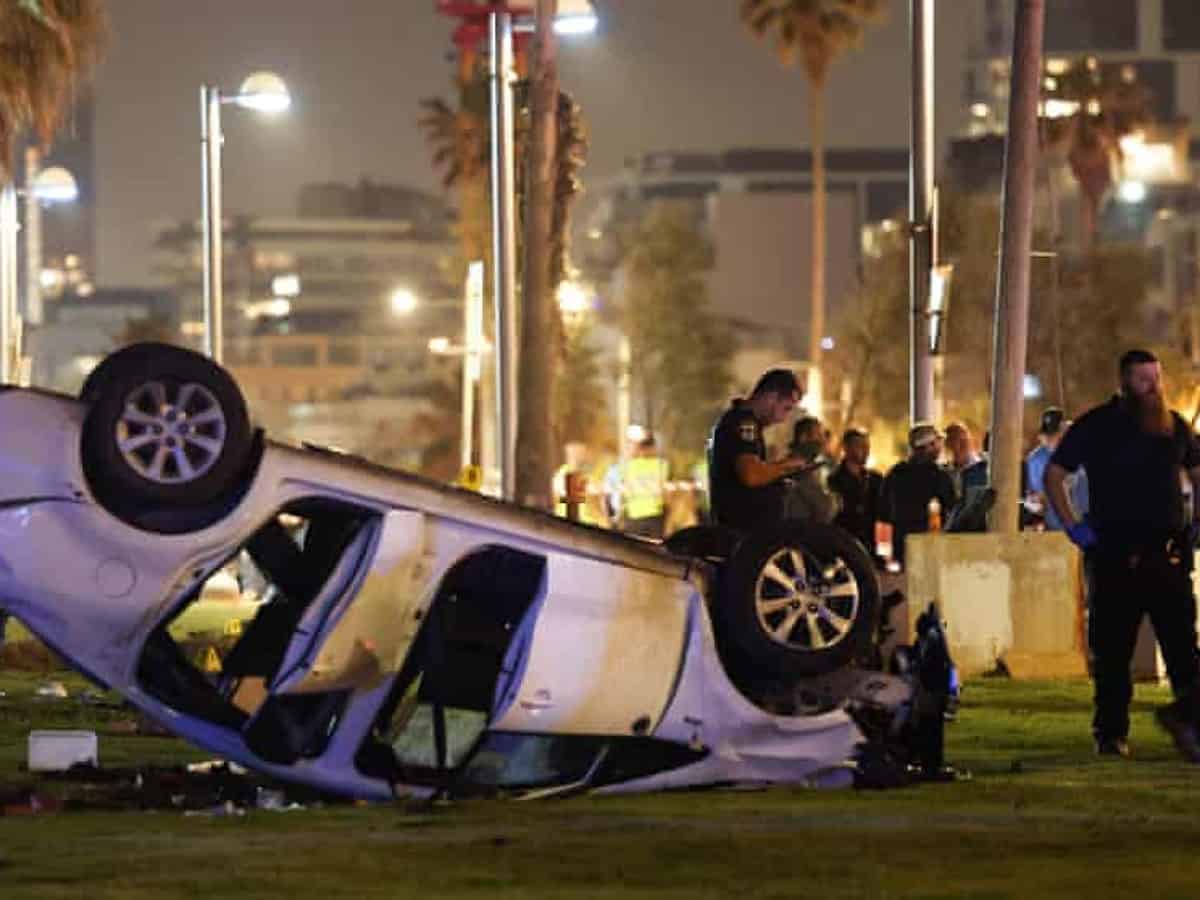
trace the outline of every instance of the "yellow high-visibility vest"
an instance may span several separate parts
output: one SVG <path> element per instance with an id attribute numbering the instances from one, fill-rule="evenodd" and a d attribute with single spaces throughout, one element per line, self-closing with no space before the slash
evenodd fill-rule
<path id="1" fill-rule="evenodd" d="M 625 500 L 625 518 L 630 519 L 644 519 L 664 514 L 664 496 L 665 486 L 668 476 L 668 464 L 666 460 L 656 457 L 634 457 L 626 462 L 624 472 L 623 485 Z"/>

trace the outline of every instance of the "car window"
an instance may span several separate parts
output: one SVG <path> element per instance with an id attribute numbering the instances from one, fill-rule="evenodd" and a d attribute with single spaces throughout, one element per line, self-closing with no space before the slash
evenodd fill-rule
<path id="1" fill-rule="evenodd" d="M 447 783 L 484 737 L 513 640 L 544 583 L 545 558 L 506 547 L 488 547 L 472 552 L 455 563 L 442 579 L 409 654 L 355 760 L 362 773 L 406 784 L 422 785 Z"/>
<path id="2" fill-rule="evenodd" d="M 569 785 L 584 781 L 593 770 L 609 742 L 606 738 L 578 735 L 526 734 L 491 732 L 459 775 L 457 793 L 485 792 L 489 789 L 512 790 L 532 789 Z"/>
<path id="3" fill-rule="evenodd" d="M 312 500 L 290 505 L 269 518 L 224 564 L 190 593 L 146 641 L 137 676 L 144 689 L 172 709 L 229 727 L 242 727 L 268 702 L 268 687 L 286 651 L 298 622 L 347 553 L 363 551 L 351 549 L 355 538 L 377 514 L 340 503 Z M 282 707 L 290 720 L 298 715 L 283 704 L 270 711 L 278 719 Z M 304 718 L 314 715 L 306 705 Z"/>

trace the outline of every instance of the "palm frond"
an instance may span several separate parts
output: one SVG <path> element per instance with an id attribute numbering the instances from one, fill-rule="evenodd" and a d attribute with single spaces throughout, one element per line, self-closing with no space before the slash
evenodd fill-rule
<path id="1" fill-rule="evenodd" d="M 10 173 L 13 143 L 23 131 L 31 128 L 44 146 L 49 144 L 73 102 L 79 85 L 90 73 L 101 54 L 107 35 L 107 21 L 102 0 L 11 0 L 0 8 L 0 171 Z"/>
<path id="2" fill-rule="evenodd" d="M 800 60 L 806 73 L 815 84 L 822 84 L 833 61 L 846 50 L 860 45 L 866 25 L 884 19 L 888 0 L 740 0 L 739 16 L 744 25 L 757 39 L 773 38 L 773 50 L 783 65 L 789 66 Z"/>

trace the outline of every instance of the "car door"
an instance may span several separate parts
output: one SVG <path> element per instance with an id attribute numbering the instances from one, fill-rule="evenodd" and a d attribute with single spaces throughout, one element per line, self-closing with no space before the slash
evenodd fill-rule
<path id="1" fill-rule="evenodd" d="M 497 704 L 492 730 L 576 734 L 651 734 L 669 702 L 682 666 L 685 645 L 688 605 L 697 588 L 687 580 L 618 563 L 561 553 L 547 555 L 545 591 L 537 606 L 530 639 L 521 645 L 520 658 L 513 660 L 513 675 Z"/>

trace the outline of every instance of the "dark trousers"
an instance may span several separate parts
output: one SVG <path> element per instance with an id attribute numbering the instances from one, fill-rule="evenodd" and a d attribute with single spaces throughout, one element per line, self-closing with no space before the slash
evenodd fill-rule
<path id="1" fill-rule="evenodd" d="M 1098 737 L 1125 738 L 1129 729 L 1129 707 L 1133 692 L 1131 665 L 1142 617 L 1148 614 L 1163 656 L 1173 692 L 1185 709 L 1180 710 L 1193 719 L 1198 711 L 1195 696 L 1200 680 L 1200 663 L 1197 656 L 1196 603 L 1191 581 L 1191 561 L 1182 554 L 1169 554 L 1164 547 L 1141 553 L 1097 550 L 1088 554 L 1086 566 L 1088 581 L 1088 642 L 1092 657 L 1095 707 L 1092 732 Z"/>

